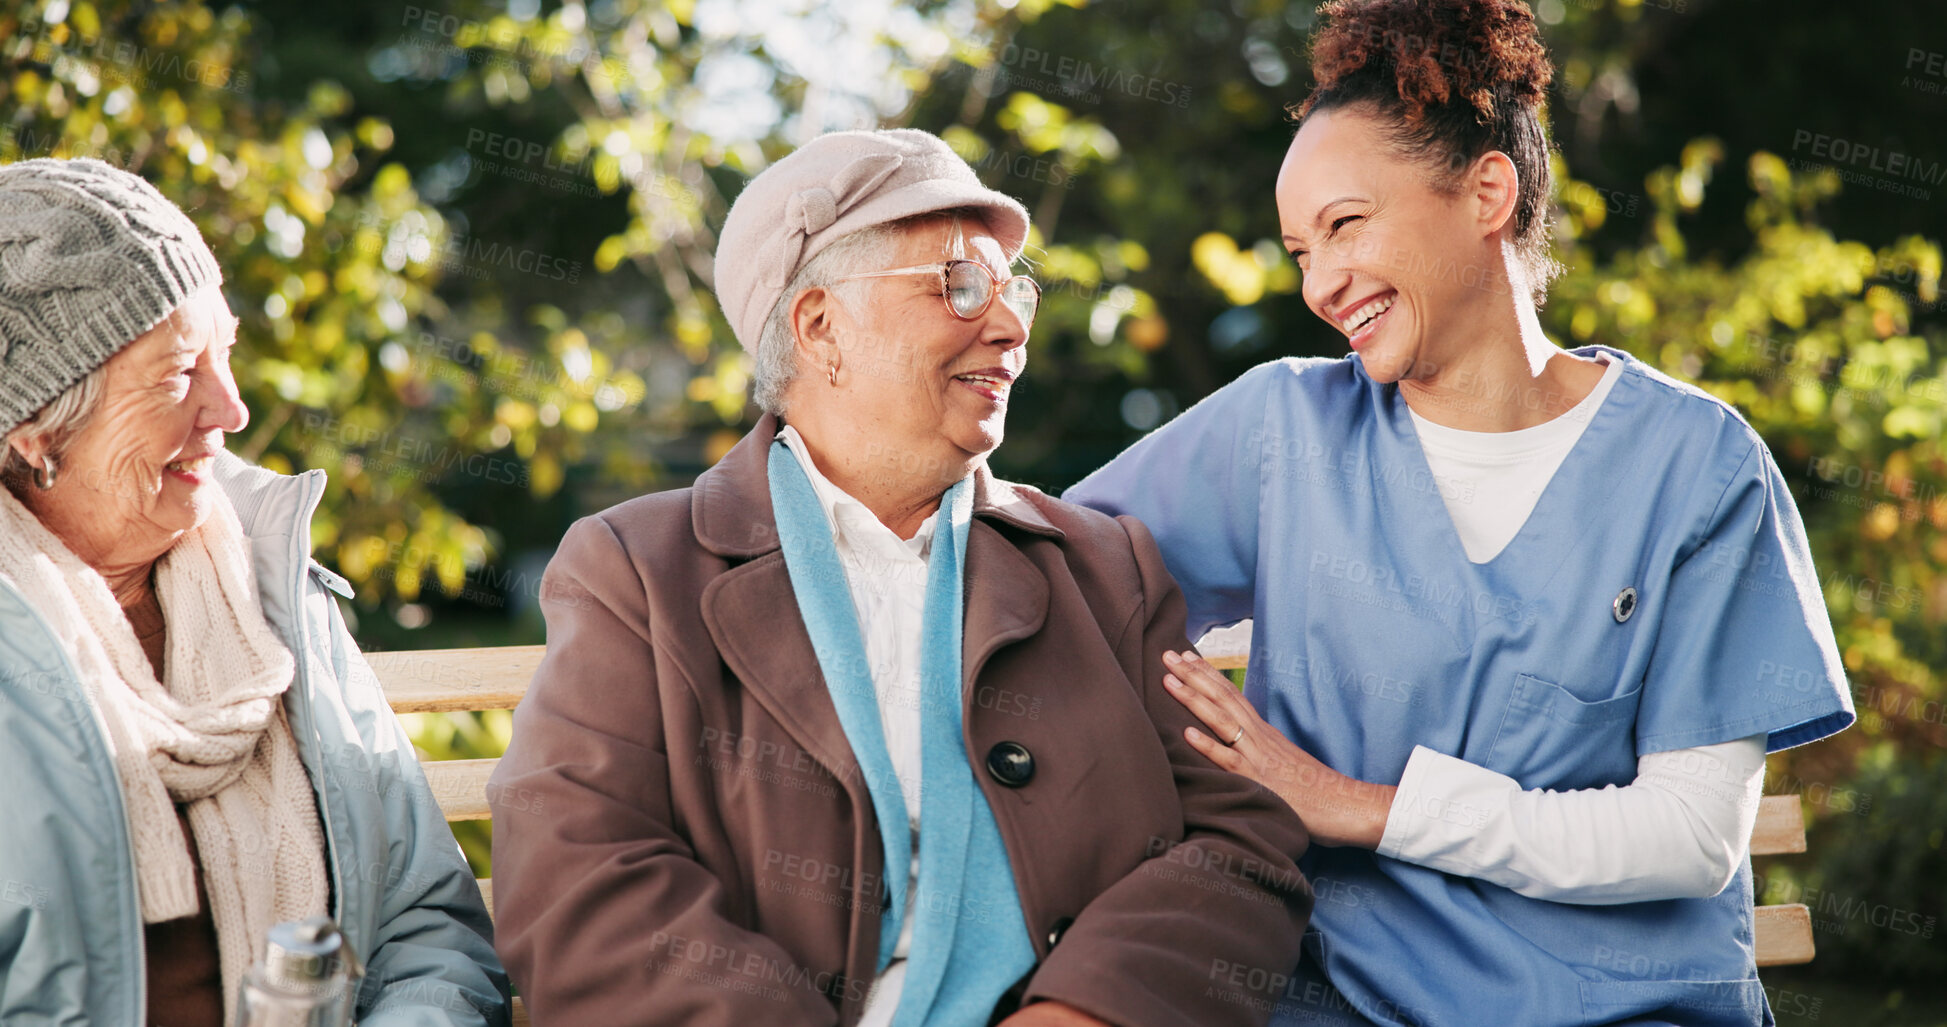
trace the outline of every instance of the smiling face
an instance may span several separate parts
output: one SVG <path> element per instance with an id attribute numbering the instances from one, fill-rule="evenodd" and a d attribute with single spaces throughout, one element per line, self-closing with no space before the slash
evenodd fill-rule
<path id="1" fill-rule="evenodd" d="M 146 565 L 168 550 L 181 535 L 202 525 L 214 504 L 213 456 L 223 449 L 223 434 L 243 429 L 249 419 L 228 366 L 237 324 L 219 290 L 213 285 L 192 295 L 169 317 L 104 363 L 103 393 L 98 407 L 58 459 L 55 487 L 44 491 L 31 488 L 23 497 L 44 523 L 83 559 L 100 570 Z M 40 454 L 23 452 L 33 462 Z"/>
<path id="2" fill-rule="evenodd" d="M 888 472 L 922 477 L 942 488 L 963 477 L 1002 441 L 1010 387 L 1025 369 L 1028 325 L 998 297 L 974 320 L 961 320 L 947 311 L 937 274 L 907 274 L 889 277 L 856 279 L 801 294 L 795 312 L 800 373 L 790 390 L 789 420 L 803 432 L 819 431 L 825 452 L 855 463 L 853 470 L 879 477 Z M 907 226 L 884 251 L 883 265 L 861 270 L 886 270 L 958 259 L 980 260 L 1003 282 L 1010 274 L 1001 243 L 977 221 L 933 219 Z M 836 385 L 831 385 L 830 366 L 836 361 Z"/>
<path id="3" fill-rule="evenodd" d="M 1428 166 L 1397 153 L 1383 123 L 1357 106 L 1313 112 L 1304 122 L 1291 145 L 1275 186 L 1284 243 L 1303 269 L 1303 296 L 1311 310 L 1343 333 L 1373 379 L 1383 382 L 1434 376 L 1470 343 L 1464 330 L 1486 307 L 1511 303 L 1503 233 L 1512 207 L 1512 166 L 1501 154 L 1489 154 L 1460 176 L 1460 187 L 1450 192 L 1435 188 Z"/>

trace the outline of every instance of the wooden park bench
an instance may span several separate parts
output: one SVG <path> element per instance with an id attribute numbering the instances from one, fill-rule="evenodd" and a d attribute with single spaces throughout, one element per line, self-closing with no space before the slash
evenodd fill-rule
<path id="1" fill-rule="evenodd" d="M 395 713 L 433 713 L 514 709 L 540 664 L 545 646 L 500 647 L 372 653 L 366 655 L 382 684 Z M 486 785 L 498 759 L 431 760 L 422 763 L 433 793 L 449 821 L 490 819 Z M 1809 963 L 1815 954 L 1810 912 L 1804 904 L 1758 905 L 1755 918 L 1756 964 L 1761 967 Z M 1764 796 L 1752 838 L 1751 855 L 1763 856 L 1806 852 L 1804 817 L 1797 794 Z M 1198 648 L 1216 667 L 1227 670 L 1245 667 L 1249 647 L 1247 635 L 1235 634 L 1217 642 L 1207 638 Z M 478 881 L 490 914 L 494 905 L 490 878 Z M 528 1025 L 526 1012 L 516 997 L 513 1016 L 516 1027 Z"/>

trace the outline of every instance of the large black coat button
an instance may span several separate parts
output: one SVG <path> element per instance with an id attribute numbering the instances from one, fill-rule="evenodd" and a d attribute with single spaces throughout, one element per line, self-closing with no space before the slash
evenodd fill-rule
<path id="1" fill-rule="evenodd" d="M 1033 777 L 1035 770 L 1033 756 L 1026 747 L 1017 742 L 1003 741 L 992 747 L 987 755 L 986 765 L 991 775 L 998 783 L 1011 788 L 1018 788 L 1027 784 Z"/>

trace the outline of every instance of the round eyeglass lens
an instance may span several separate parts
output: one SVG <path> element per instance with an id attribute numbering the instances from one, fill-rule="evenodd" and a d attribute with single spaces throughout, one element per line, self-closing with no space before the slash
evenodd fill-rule
<path id="1" fill-rule="evenodd" d="M 1034 282 L 1024 277 L 1014 277 L 1002 289 L 1002 301 L 1020 318 L 1024 325 L 1031 327 L 1035 319 L 1040 298 L 1040 290 Z"/>
<path id="2" fill-rule="evenodd" d="M 987 303 L 993 289 L 993 279 L 980 264 L 970 261 L 952 263 L 948 273 L 947 284 L 949 300 L 955 312 L 961 317 L 970 319 L 977 316 Z"/>

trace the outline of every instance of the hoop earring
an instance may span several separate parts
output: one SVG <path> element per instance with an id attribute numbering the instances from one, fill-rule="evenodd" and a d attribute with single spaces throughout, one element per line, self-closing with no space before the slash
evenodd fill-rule
<path id="1" fill-rule="evenodd" d="M 33 470 L 32 478 L 36 487 L 43 491 L 50 490 L 55 486 L 57 475 L 57 466 L 53 457 L 49 455 L 43 457 L 42 466 Z"/>
<path id="2" fill-rule="evenodd" d="M 838 368 L 838 364 L 834 362 L 828 365 L 828 381 L 831 387 L 837 388 L 836 376 Z"/>

